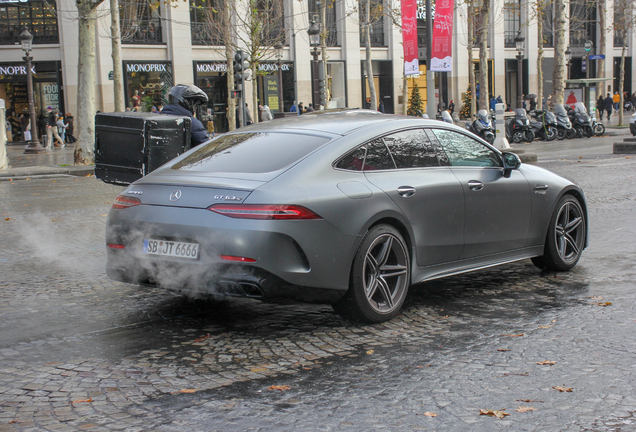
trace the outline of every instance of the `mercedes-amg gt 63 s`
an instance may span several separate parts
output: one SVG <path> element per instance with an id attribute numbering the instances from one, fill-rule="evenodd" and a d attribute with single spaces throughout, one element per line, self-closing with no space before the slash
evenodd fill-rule
<path id="1" fill-rule="evenodd" d="M 337 313 L 360 322 L 383 322 L 398 314 L 411 284 L 526 259 L 545 271 L 567 271 L 576 265 L 587 243 L 587 209 L 583 191 L 571 181 L 537 166 L 522 164 L 517 154 L 500 151 L 467 131 L 444 122 L 382 114 L 362 109 L 337 112 L 303 115 L 249 126 L 220 136 L 185 153 L 124 189 L 115 199 L 107 221 L 107 275 L 114 280 L 221 296 L 241 296 L 259 299 L 284 298 L 332 304 Z"/>

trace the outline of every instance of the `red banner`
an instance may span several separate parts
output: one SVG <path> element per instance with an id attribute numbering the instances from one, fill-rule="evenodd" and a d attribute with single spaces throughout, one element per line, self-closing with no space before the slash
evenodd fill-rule
<path id="1" fill-rule="evenodd" d="M 402 29 L 404 56 L 404 71 L 405 75 L 410 75 L 419 74 L 418 46 L 417 39 L 417 26 L 416 15 L 417 7 L 416 0 L 401 0 Z"/>
<path id="2" fill-rule="evenodd" d="M 452 71 L 452 37 L 454 9 L 454 0 L 437 0 L 436 4 L 433 31 L 431 62 L 431 71 L 448 72 Z"/>

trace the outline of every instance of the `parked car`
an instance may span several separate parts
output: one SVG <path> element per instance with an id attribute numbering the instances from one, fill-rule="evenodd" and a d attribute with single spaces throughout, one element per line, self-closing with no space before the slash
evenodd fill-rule
<path id="1" fill-rule="evenodd" d="M 107 276 L 119 281 L 215 295 L 243 296 L 260 299 L 283 298 L 329 303 L 344 317 L 366 322 L 382 322 L 397 315 L 412 284 L 529 258 L 541 269 L 565 272 L 576 265 L 587 243 L 587 209 L 583 191 L 573 182 L 536 166 L 523 164 L 515 153 L 503 153 L 466 130 L 444 122 L 382 114 L 364 109 L 300 116 L 261 123 L 230 132 L 190 150 L 124 189 L 115 199 L 106 224 Z"/>

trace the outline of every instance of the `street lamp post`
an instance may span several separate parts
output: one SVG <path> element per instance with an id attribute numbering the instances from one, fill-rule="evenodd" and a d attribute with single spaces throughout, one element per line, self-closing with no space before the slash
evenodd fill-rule
<path id="1" fill-rule="evenodd" d="M 279 105 L 278 109 L 280 113 L 284 112 L 283 90 L 282 87 L 282 54 L 283 44 L 279 43 L 274 47 L 277 51 L 278 65 L 278 97 Z"/>
<path id="2" fill-rule="evenodd" d="M 518 108 L 523 108 L 523 100 L 522 96 L 523 92 L 523 81 L 523 72 L 522 74 L 524 51 L 524 46 L 525 38 L 521 34 L 520 30 L 515 38 L 516 48 L 519 54 L 516 56 L 518 64 L 518 71 L 517 82 L 518 86 L 517 93 L 517 102 Z"/>
<path id="3" fill-rule="evenodd" d="M 313 56 L 312 69 L 313 73 L 312 94 L 312 102 L 314 106 L 318 106 L 319 102 L 319 98 L 317 96 L 316 81 L 319 76 L 318 47 L 320 44 L 320 35 L 321 29 L 319 24 L 312 20 L 308 30 L 310 45 L 313 49 L 312 56 Z"/>
<path id="4" fill-rule="evenodd" d="M 31 127 L 31 140 L 29 140 L 25 149 L 25 153 L 41 153 L 46 151 L 46 149 L 42 147 L 38 138 L 34 100 L 33 89 L 32 62 L 33 58 L 29 55 L 32 48 L 32 43 L 33 37 L 29 31 L 25 28 L 19 37 L 25 54 L 23 58 L 27 64 L 27 87 L 30 123 Z"/>

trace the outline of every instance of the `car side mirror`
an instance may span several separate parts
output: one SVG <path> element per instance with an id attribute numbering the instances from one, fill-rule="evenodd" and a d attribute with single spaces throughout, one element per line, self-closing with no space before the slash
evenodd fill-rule
<path id="1" fill-rule="evenodd" d="M 521 165 L 521 161 L 518 155 L 514 153 L 510 152 L 504 152 L 502 155 L 504 167 L 504 177 L 508 178 L 511 174 L 512 170 L 517 170 Z"/>

